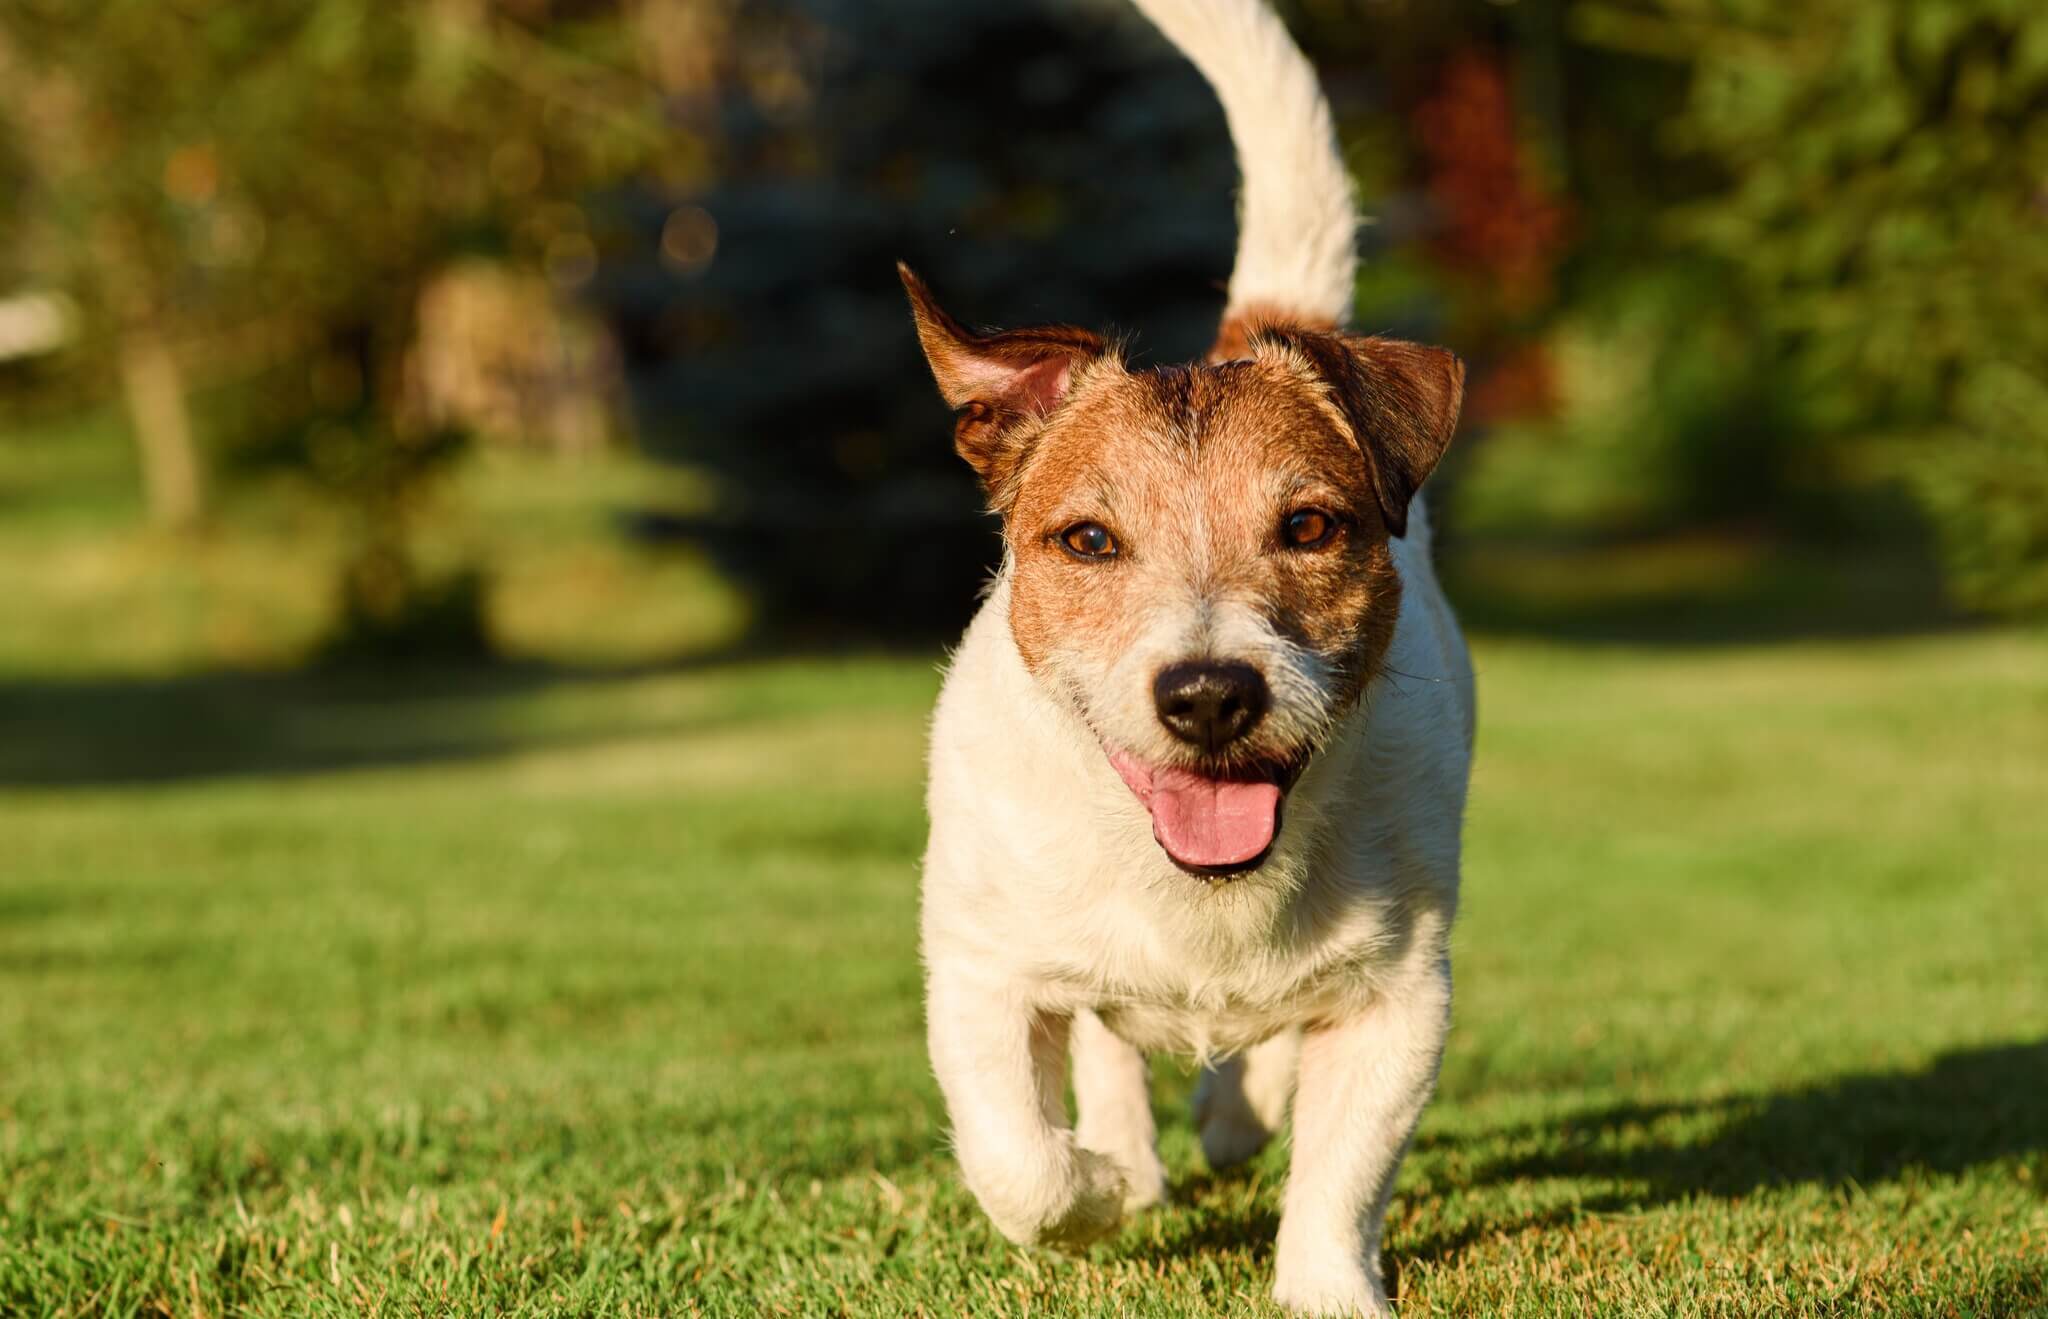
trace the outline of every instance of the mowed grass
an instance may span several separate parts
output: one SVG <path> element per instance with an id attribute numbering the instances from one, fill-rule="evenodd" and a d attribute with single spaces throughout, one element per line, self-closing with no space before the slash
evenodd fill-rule
<path id="1" fill-rule="evenodd" d="M 921 1036 L 915 921 L 922 723 L 938 677 L 925 658 L 759 662 L 614 676 L 525 671 L 393 681 L 0 680 L 0 1314 L 1265 1314 L 1285 1150 L 1227 1178 L 1205 1171 L 1184 1116 L 1189 1074 L 1162 1060 L 1154 1090 L 1177 1201 L 1079 1259 L 1013 1249 L 990 1229 L 956 1178 Z M 1482 736 L 1470 821 L 1456 1016 L 1441 1088 L 1402 1176 L 1387 1243 L 1405 1314 L 2015 1315 L 2048 1308 L 2048 636 L 1997 632 L 1820 644 L 1635 647 L 1480 637 Z"/>

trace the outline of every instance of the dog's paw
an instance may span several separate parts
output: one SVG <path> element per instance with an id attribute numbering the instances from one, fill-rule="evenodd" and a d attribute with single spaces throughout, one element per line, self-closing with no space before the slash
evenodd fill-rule
<path id="1" fill-rule="evenodd" d="M 1196 1092 L 1193 1113 L 1205 1159 L 1212 1170 L 1225 1170 L 1243 1164 L 1258 1154 L 1272 1137 L 1274 1126 L 1258 1113 L 1245 1096 L 1238 1073 L 1206 1074 Z"/>
<path id="2" fill-rule="evenodd" d="M 1378 1288 L 1365 1285 L 1361 1279 L 1358 1285 L 1276 1285 L 1273 1295 L 1276 1301 L 1290 1313 L 1309 1316 L 1375 1319 L 1393 1319 L 1394 1310 Z"/>
<path id="3" fill-rule="evenodd" d="M 1295 1063 L 1291 1037 L 1280 1037 L 1262 1044 L 1245 1056 L 1225 1060 L 1204 1070 L 1194 1092 L 1193 1115 L 1207 1163 L 1213 1170 L 1227 1170 L 1249 1161 L 1263 1149 L 1285 1120 Z"/>
<path id="4" fill-rule="evenodd" d="M 1276 1264 L 1275 1300 L 1292 1314 L 1320 1316 L 1363 1316 L 1367 1319 L 1390 1319 L 1395 1313 L 1381 1284 L 1360 1264 L 1347 1260 L 1326 1260 L 1303 1263 L 1282 1256 Z"/>
<path id="5" fill-rule="evenodd" d="M 1122 1206 L 1124 1213 L 1132 1213 L 1167 1203 L 1170 1198 L 1167 1171 L 1155 1150 L 1148 1143 L 1109 1155 L 1121 1171 L 1125 1184 Z"/>
<path id="6" fill-rule="evenodd" d="M 1131 1191 L 1122 1169 L 1107 1157 L 1085 1149 L 1077 1149 L 1066 1204 L 1031 1234 L 1036 1244 L 1076 1252 L 1113 1231 L 1120 1222 Z"/>
<path id="7" fill-rule="evenodd" d="M 1113 1160 L 1084 1148 L 1068 1146 L 1055 1163 L 1034 1168 L 1023 1160 L 1003 1170 L 980 1164 L 978 1177 L 970 1173 L 969 1184 L 994 1226 L 1014 1244 L 1077 1251 L 1113 1231 L 1120 1224 L 1128 1188 L 1124 1173 Z"/>
<path id="8" fill-rule="evenodd" d="M 1210 1105 L 1197 1115 L 1200 1141 L 1206 1161 L 1211 1169 L 1221 1171 L 1241 1165 L 1256 1156 L 1270 1140 L 1273 1132 L 1242 1104 L 1221 1103 Z"/>

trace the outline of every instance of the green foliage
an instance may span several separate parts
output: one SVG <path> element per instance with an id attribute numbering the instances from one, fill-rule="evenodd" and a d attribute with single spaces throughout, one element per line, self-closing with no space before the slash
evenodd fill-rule
<path id="1" fill-rule="evenodd" d="M 923 725 L 937 679 L 928 658 L 731 666 L 608 678 L 522 673 L 139 683 L 45 676 L 0 689 L 0 1312 L 286 1316 L 364 1314 L 1279 1316 L 1266 1297 L 1288 1152 L 1277 1144 L 1240 1177 L 1205 1172 L 1186 1116 L 1190 1074 L 1162 1061 L 1153 1089 L 1176 1200 L 1079 1260 L 1010 1248 L 959 1184 L 922 1038 L 915 902 Z M 2047 1308 L 2048 978 L 2043 977 L 2048 638 L 1983 633 L 1841 646 L 1627 648 L 1481 639 L 1483 739 L 1457 948 L 1458 1007 L 1441 1086 L 1401 1177 L 1387 1244 L 1406 1315 L 2026 1316 Z"/>
<path id="2" fill-rule="evenodd" d="M 412 527 L 438 479 L 463 450 L 462 435 L 448 431 L 400 431 L 387 438 L 371 416 L 351 425 L 342 420 L 319 424 L 309 440 L 313 468 L 331 489 L 343 492 L 358 513 L 355 544 L 340 573 L 340 627 L 327 652 L 334 659 L 478 659 L 490 652 L 483 574 L 469 565 L 424 580 L 410 548 Z"/>
<path id="3" fill-rule="evenodd" d="M 2048 606 L 2048 371 L 2026 369 L 2015 362 L 1997 361 L 1971 369 L 1959 394 L 1955 424 L 1935 430 L 1910 456 L 1909 477 L 1940 531 L 1948 573 L 1962 597 L 1986 607 L 2036 611 Z"/>
<path id="4" fill-rule="evenodd" d="M 180 333 L 261 328 L 280 350 L 301 336 L 360 327 L 400 329 L 420 276 L 466 242 L 490 241 L 538 265 L 550 243 L 585 224 L 572 203 L 589 189 L 647 163 L 663 140 L 688 141 L 663 131 L 653 90 L 603 61 L 626 36 L 600 24 L 540 17 L 532 27 L 492 4 L 390 5 L 360 0 L 222 6 L 131 0 L 88 6 L 42 0 L 9 7 L 0 38 L 26 88 L 12 120 L 14 151 L 34 165 L 19 208 L 5 219 L 41 273 L 78 292 L 102 320 L 143 310 L 174 317 Z"/>
<path id="5" fill-rule="evenodd" d="M 2048 225 L 2048 14 L 2029 0 L 1838 0 L 1790 7 L 1761 0 L 1659 0 L 1650 11 L 1589 3 L 1576 14 L 1585 38 L 1690 63 L 1690 98 L 1666 135 L 1672 149 L 1712 163 L 1724 185 L 1672 211 L 1669 233 L 1682 245 L 1716 259 L 1736 275 L 1757 339 L 1787 372 L 1786 392 L 1803 424 L 1846 470 L 1904 478 L 1936 524 L 1957 596 L 1982 609 L 2048 609 Z"/>
<path id="6" fill-rule="evenodd" d="M 1660 261 L 1650 267 L 1606 253 L 1584 258 L 1575 296 L 1554 312 L 1541 340 L 1562 400 L 1557 415 L 1507 421 L 1481 436 L 1478 458 L 1459 471 L 1449 499 L 1455 526 L 1479 534 L 1668 534 L 1675 529 L 1764 525 L 1822 479 L 1811 471 L 1812 449 L 1803 414 L 1793 406 L 1784 368 L 1729 302 L 1725 271 L 1702 259 Z"/>
<path id="7" fill-rule="evenodd" d="M 309 480 L 355 514 L 365 549 L 345 575 L 349 619 L 379 620 L 377 634 L 454 596 L 411 563 L 409 512 L 446 442 L 408 412 L 408 357 L 420 288 L 458 252 L 481 247 L 570 283 L 590 277 L 602 237 L 579 202 L 593 189 L 658 165 L 686 173 L 694 140 L 663 125 L 660 98 L 631 68 L 627 6 L 385 3 L 363 0 L 218 5 L 132 0 L 95 5 L 25 0 L 0 14 L 0 72 L 12 86 L 0 109 L 0 179 L 16 181 L 15 204 L 0 212 L 0 247 L 81 303 L 88 328 L 79 363 L 99 371 L 119 338 L 142 334 L 169 345 L 193 386 L 211 389 L 214 445 L 292 452 Z M 387 588 L 421 593 L 420 600 L 385 599 Z"/>

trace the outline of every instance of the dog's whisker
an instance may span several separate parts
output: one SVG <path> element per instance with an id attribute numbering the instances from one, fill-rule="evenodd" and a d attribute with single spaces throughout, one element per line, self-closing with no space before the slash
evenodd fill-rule
<path id="1" fill-rule="evenodd" d="M 1452 678 L 1444 676 L 1427 676 L 1410 673 L 1384 664 L 1380 666 L 1380 672 L 1410 679 L 1414 681 L 1437 684 L 1454 682 Z"/>

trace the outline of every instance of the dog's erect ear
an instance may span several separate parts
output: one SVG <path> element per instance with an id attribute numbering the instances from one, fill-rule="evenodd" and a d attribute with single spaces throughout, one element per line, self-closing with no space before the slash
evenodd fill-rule
<path id="1" fill-rule="evenodd" d="M 1027 424 L 1050 413 L 1065 395 L 1078 368 L 1102 356 L 1107 347 L 1099 335 L 1073 326 L 1050 326 L 984 335 L 973 334 L 940 308 L 921 279 L 901 262 L 897 269 L 909 297 L 920 342 L 943 398 L 959 414 L 955 430 L 955 448 L 999 501 L 1021 457 L 1031 429 Z"/>
<path id="2" fill-rule="evenodd" d="M 1451 441 L 1461 411 L 1465 365 L 1448 350 L 1392 339 L 1275 327 L 1259 329 L 1252 337 L 1254 348 L 1285 350 L 1329 391 L 1327 396 L 1369 462 L 1375 497 L 1391 535 L 1405 535 L 1408 507 L 1417 489 L 1435 468 Z"/>

